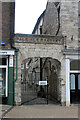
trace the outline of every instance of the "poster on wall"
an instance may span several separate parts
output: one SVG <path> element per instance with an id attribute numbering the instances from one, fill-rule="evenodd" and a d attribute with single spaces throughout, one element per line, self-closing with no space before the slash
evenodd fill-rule
<path id="1" fill-rule="evenodd" d="M 2 88 L 2 81 L 0 81 L 0 88 Z"/>
<path id="2" fill-rule="evenodd" d="M 3 75 L 4 74 L 0 73 L 0 81 L 3 81 Z"/>
<path id="3" fill-rule="evenodd" d="M 2 95 L 2 91 L 3 85 L 3 75 L 4 74 L 0 73 L 0 95 Z"/>

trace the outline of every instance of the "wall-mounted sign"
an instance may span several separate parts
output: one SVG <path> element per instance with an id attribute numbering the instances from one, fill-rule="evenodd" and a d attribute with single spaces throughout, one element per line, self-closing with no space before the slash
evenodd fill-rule
<path id="1" fill-rule="evenodd" d="M 4 80 L 3 79 L 3 76 L 1 72 L 0 74 L 0 81 Z"/>
<path id="2" fill-rule="evenodd" d="M 14 55 L 14 50 L 0 50 L 0 55 Z"/>
<path id="3" fill-rule="evenodd" d="M 24 64 L 21 64 L 21 69 L 24 69 Z"/>
<path id="4" fill-rule="evenodd" d="M 47 81 L 39 81 L 39 85 L 47 85 Z"/>
<path id="5" fill-rule="evenodd" d="M 0 88 L 2 88 L 2 81 L 0 81 Z"/>
<path id="6" fill-rule="evenodd" d="M 13 67 L 13 56 L 10 56 L 9 59 L 9 67 Z"/>

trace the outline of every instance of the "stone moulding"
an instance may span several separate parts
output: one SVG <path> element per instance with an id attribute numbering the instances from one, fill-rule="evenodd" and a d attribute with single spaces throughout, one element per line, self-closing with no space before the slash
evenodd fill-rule
<path id="1" fill-rule="evenodd" d="M 15 37 L 15 43 L 28 43 L 41 44 L 56 44 L 63 45 L 64 44 L 64 40 L 63 36 L 58 36 L 44 35 L 26 35 L 20 34 L 16 34 Z"/>

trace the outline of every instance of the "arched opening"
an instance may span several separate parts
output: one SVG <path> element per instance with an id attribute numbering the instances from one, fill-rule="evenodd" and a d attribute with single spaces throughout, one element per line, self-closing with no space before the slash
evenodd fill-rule
<path id="1" fill-rule="evenodd" d="M 59 61 L 58 60 L 47 57 L 46 59 L 46 57 L 42 58 L 35 57 L 33 58 L 26 58 L 26 59 L 22 61 L 21 68 L 21 103 L 24 104 L 49 104 L 47 103 L 52 104 L 59 104 L 61 98 L 60 93 L 61 90 L 59 78 L 60 69 L 61 65 Z"/>

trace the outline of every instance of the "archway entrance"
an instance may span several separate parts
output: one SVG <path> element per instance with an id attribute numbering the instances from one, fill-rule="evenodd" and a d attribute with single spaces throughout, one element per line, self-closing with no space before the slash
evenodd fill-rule
<path id="1" fill-rule="evenodd" d="M 61 99 L 60 93 L 61 85 L 60 87 L 60 82 L 58 78 L 60 69 L 60 62 L 55 59 L 50 58 L 46 57 L 48 58 L 39 58 L 36 57 L 32 58 L 26 58 L 26 59 L 22 61 L 21 68 L 21 103 L 24 104 L 28 105 L 33 104 L 59 104 L 60 99 Z"/>

